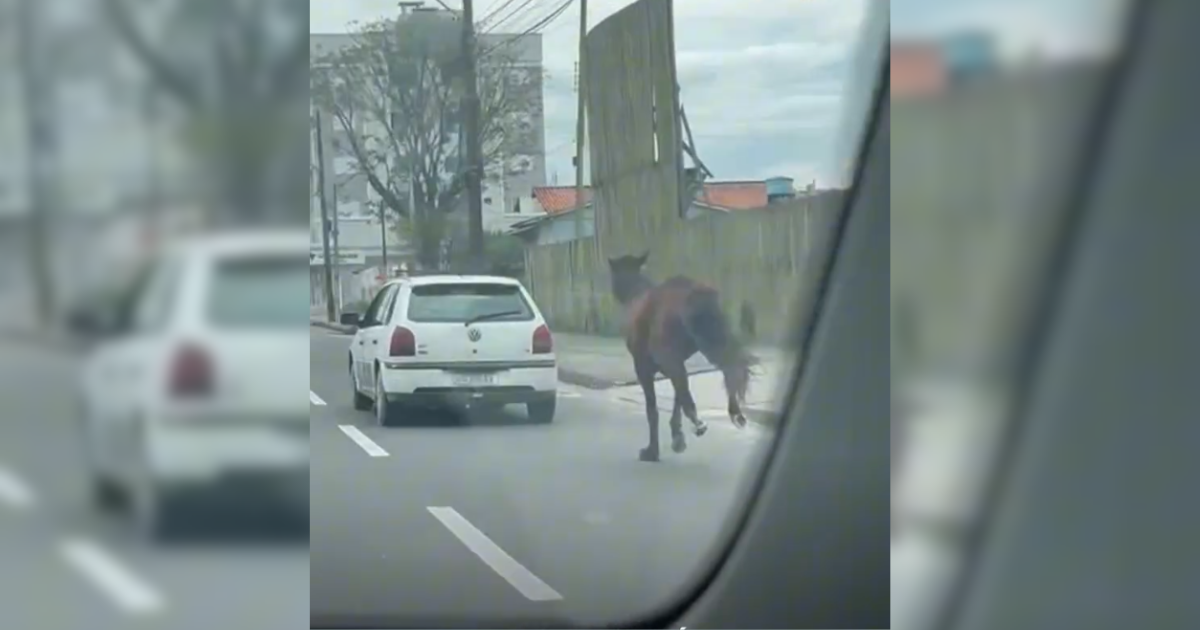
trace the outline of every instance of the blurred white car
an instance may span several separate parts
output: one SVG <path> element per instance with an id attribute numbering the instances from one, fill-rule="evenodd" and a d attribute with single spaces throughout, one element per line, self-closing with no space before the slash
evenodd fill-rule
<path id="1" fill-rule="evenodd" d="M 473 406 L 498 407 L 508 404 L 525 404 L 531 421 L 550 424 L 556 412 L 557 370 L 552 333 L 529 293 L 514 279 L 491 276 L 428 275 L 391 280 L 380 289 L 362 314 L 343 314 L 342 323 L 357 326 L 348 355 L 349 376 L 356 410 L 374 409 L 377 422 L 384 427 L 402 422 L 407 408 L 463 403 Z"/>
<path id="2" fill-rule="evenodd" d="M 83 361 L 80 384 L 83 436 L 95 500 L 104 508 L 122 507 L 142 533 L 157 538 L 187 490 L 229 482 L 231 488 L 264 488 L 306 498 L 309 466 L 309 359 L 307 297 L 309 290 L 308 233 L 289 231 L 197 236 L 166 248 L 156 257 L 123 322 Z"/>

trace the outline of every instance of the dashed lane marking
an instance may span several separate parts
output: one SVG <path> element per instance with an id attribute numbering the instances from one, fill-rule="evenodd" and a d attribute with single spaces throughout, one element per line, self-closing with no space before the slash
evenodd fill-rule
<path id="1" fill-rule="evenodd" d="M 363 433 L 356 427 L 352 425 L 339 425 L 339 429 L 352 441 L 366 452 L 370 457 L 388 457 L 389 453 Z"/>
<path id="2" fill-rule="evenodd" d="M 530 601 L 556 601 L 564 599 L 560 594 L 512 557 L 452 507 L 426 507 L 430 513 L 484 563 Z"/>
<path id="3" fill-rule="evenodd" d="M 0 465 L 0 503 L 14 509 L 27 509 L 33 507 L 35 500 L 33 491 L 27 483 L 16 473 Z"/>
<path id="4" fill-rule="evenodd" d="M 69 539 L 61 543 L 60 552 L 67 563 L 82 575 L 123 611 L 132 615 L 147 615 L 160 612 L 165 606 L 165 601 L 156 589 L 138 576 L 106 550 L 94 542 L 83 539 Z"/>
<path id="5" fill-rule="evenodd" d="M 318 406 L 325 406 L 326 402 L 322 399 L 314 392 L 310 391 L 310 404 Z"/>

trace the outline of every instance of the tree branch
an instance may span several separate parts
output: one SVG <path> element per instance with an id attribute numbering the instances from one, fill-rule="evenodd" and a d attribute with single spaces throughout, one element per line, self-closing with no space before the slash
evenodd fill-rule
<path id="1" fill-rule="evenodd" d="M 103 0 L 107 20 L 135 57 L 146 66 L 155 81 L 170 96 L 189 109 L 198 109 L 203 105 L 201 87 L 182 69 L 175 66 L 156 50 L 142 31 L 125 0 Z"/>

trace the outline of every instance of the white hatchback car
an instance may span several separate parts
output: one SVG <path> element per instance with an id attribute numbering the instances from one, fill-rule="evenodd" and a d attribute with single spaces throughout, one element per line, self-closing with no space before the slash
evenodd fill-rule
<path id="1" fill-rule="evenodd" d="M 149 265 L 145 281 L 132 298 L 129 315 L 83 360 L 80 389 L 84 447 L 91 474 L 94 497 L 101 507 L 126 509 L 143 533 L 152 538 L 161 534 L 184 491 L 228 481 L 231 487 L 271 490 L 302 508 L 308 494 L 309 450 L 309 358 L 307 298 L 310 288 L 307 233 L 289 231 L 200 236 L 171 245 Z"/>
<path id="2" fill-rule="evenodd" d="M 524 404 L 533 423 L 551 423 L 555 415 L 558 378 L 552 334 L 531 296 L 516 279 L 492 276 L 431 275 L 396 279 L 381 287 L 363 314 L 344 314 L 343 323 L 357 326 L 349 351 L 349 373 L 356 410 L 374 409 L 377 421 L 382 427 L 402 423 L 406 409 L 424 406 L 464 405 L 498 408 L 508 404 Z"/>

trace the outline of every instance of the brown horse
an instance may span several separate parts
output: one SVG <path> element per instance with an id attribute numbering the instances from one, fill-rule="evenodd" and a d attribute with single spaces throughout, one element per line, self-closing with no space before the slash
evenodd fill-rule
<path id="1" fill-rule="evenodd" d="M 687 415 L 698 437 L 707 432 L 707 424 L 698 417 L 696 406 L 690 392 L 686 361 L 698 351 L 722 372 L 728 399 L 728 415 L 736 427 L 742 428 L 748 423 L 742 411 L 751 376 L 751 366 L 757 361 L 732 333 L 720 306 L 717 290 L 677 275 L 657 286 L 641 272 L 650 252 L 637 256 L 625 256 L 609 259 L 613 294 L 626 310 L 626 345 L 633 358 L 637 380 L 643 389 L 649 430 L 649 444 L 640 451 L 640 460 L 659 461 L 659 421 L 654 378 L 661 373 L 671 381 L 675 394 L 670 424 L 673 452 L 682 453 L 688 446 L 681 424 L 681 413 Z"/>

